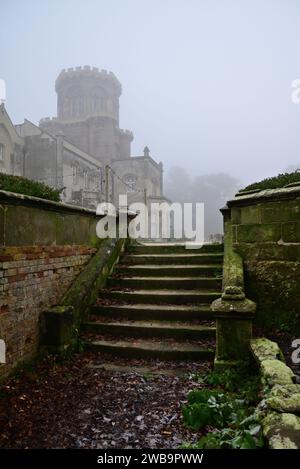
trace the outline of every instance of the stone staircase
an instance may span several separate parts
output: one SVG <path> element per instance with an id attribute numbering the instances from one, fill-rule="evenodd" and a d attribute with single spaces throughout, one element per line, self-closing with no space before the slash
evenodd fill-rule
<path id="1" fill-rule="evenodd" d="M 90 310 L 90 315 L 83 327 L 83 335 L 89 349 L 123 357 L 142 358 L 154 358 L 162 360 L 205 360 L 212 359 L 214 355 L 215 329 L 214 318 L 210 308 L 211 302 L 220 296 L 223 254 L 221 245 L 205 245 L 200 249 L 195 250 L 185 249 L 185 245 L 149 243 L 140 244 L 136 243 L 128 245 L 107 284 L 106 289 L 101 291 L 97 303 Z"/>

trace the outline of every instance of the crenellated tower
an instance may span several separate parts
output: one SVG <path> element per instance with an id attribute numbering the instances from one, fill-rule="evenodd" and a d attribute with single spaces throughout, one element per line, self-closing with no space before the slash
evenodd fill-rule
<path id="1" fill-rule="evenodd" d="M 119 100 L 122 90 L 121 84 L 114 74 L 94 67 L 85 66 L 62 70 L 55 82 L 55 88 L 57 95 L 57 117 L 52 119 L 47 118 L 40 121 L 40 126 L 51 133 L 63 132 L 66 138 L 83 150 L 91 154 L 104 163 L 118 159 L 129 158 L 131 152 L 130 147 L 133 136 L 132 132 L 119 129 Z"/>

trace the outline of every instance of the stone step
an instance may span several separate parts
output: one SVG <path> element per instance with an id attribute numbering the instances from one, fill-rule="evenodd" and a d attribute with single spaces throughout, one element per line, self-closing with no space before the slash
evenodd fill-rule
<path id="1" fill-rule="evenodd" d="M 133 290 L 129 291 L 119 290 L 103 291 L 100 298 L 113 302 L 134 303 L 161 304 L 197 304 L 210 303 L 221 296 L 219 291 L 177 290 L 144 290 Z"/>
<path id="2" fill-rule="evenodd" d="M 115 356 L 134 358 L 149 358 L 165 360 L 212 360 L 214 356 L 214 351 L 210 348 L 192 343 L 172 342 L 167 341 L 161 342 L 145 340 L 107 340 L 99 340 L 87 341 L 86 345 L 88 349 L 95 352 L 108 353 Z"/>
<path id="3" fill-rule="evenodd" d="M 220 265 L 223 261 L 223 253 L 203 254 L 198 253 L 196 254 L 187 253 L 181 254 L 132 254 L 124 253 L 121 259 L 121 264 L 134 265 L 155 265 L 168 264 L 185 265 L 199 265 L 216 264 Z"/>
<path id="4" fill-rule="evenodd" d="M 181 322 L 151 321 L 141 321 L 143 320 L 131 321 L 121 321 L 106 322 L 96 321 L 88 321 L 83 325 L 83 329 L 87 331 L 103 334 L 108 334 L 116 337 L 153 338 L 174 338 L 182 340 L 195 340 L 204 338 L 215 337 L 215 327 L 196 325 Z"/>
<path id="5" fill-rule="evenodd" d="M 99 315 L 113 318 L 128 319 L 153 320 L 157 319 L 170 321 L 185 320 L 209 320 L 214 319 L 214 314 L 210 309 L 210 305 L 202 305 L 192 306 L 188 305 L 138 304 L 113 304 L 109 305 L 96 305 L 90 308 L 91 314 Z"/>
<path id="6" fill-rule="evenodd" d="M 194 265 L 180 265 L 175 264 L 157 265 L 126 265 L 120 264 L 115 267 L 114 272 L 121 274 L 125 276 L 140 276 L 144 277 L 149 276 L 151 277 L 158 276 L 158 277 L 166 275 L 172 277 L 180 277 L 203 276 L 218 277 L 222 275 L 222 264 Z"/>
<path id="7" fill-rule="evenodd" d="M 110 277 L 107 282 L 108 288 L 117 287 L 121 289 L 125 288 L 142 289 L 151 290 L 159 288 L 160 289 L 199 289 L 203 288 L 207 290 L 221 290 L 221 279 L 210 277 L 135 277 L 125 277 L 117 278 Z"/>
<path id="8" fill-rule="evenodd" d="M 175 254 L 192 252 L 191 253 L 218 253 L 223 251 L 223 244 L 205 244 L 199 249 L 195 244 L 195 248 L 189 248 L 187 249 L 184 243 L 155 243 L 135 243 L 129 244 L 126 248 L 128 252 L 139 254 L 147 254 L 154 253 L 152 254 L 165 253 L 171 253 Z"/>

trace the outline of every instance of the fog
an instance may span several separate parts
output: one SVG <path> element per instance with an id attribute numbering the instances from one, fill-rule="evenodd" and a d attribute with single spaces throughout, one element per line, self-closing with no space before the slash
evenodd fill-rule
<path id="1" fill-rule="evenodd" d="M 181 167 L 195 178 L 205 174 L 226 173 L 243 185 L 280 172 L 289 167 L 296 167 L 300 161 L 300 106 L 291 102 L 291 82 L 300 76 L 300 2 L 296 0 L 275 1 L 185 0 L 59 0 L 0 0 L 1 29 L 0 34 L 0 77 L 6 81 L 7 93 L 7 109 L 14 122 L 22 122 L 25 117 L 37 123 L 41 117 L 56 115 L 55 80 L 61 69 L 85 64 L 113 71 L 122 83 L 123 93 L 120 101 L 121 127 L 133 130 L 135 136 L 132 147 L 132 155 L 140 155 L 145 144 L 149 146 L 152 157 L 164 163 L 166 175 L 173 166 Z"/>

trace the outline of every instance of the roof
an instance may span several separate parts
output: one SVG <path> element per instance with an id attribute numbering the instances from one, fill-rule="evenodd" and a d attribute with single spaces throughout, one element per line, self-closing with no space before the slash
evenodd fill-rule
<path id="1" fill-rule="evenodd" d="M 10 117 L 5 107 L 4 103 L 3 102 L 0 106 L 0 122 L 7 130 L 12 140 L 21 145 L 23 144 L 23 140 L 22 138 L 18 133 L 10 118 Z"/>
<path id="2" fill-rule="evenodd" d="M 96 158 L 77 147 L 77 146 L 70 142 L 63 136 L 63 145 L 65 149 L 75 154 L 80 158 L 100 168 L 102 166 L 101 162 L 96 159 Z M 17 127 L 20 127 L 20 131 L 22 125 L 28 124 L 33 127 L 33 129 L 38 131 L 40 135 L 44 134 L 57 141 L 57 136 L 54 135 L 33 123 L 27 119 L 24 119 L 24 124 L 21 124 Z M 38 134 L 36 133 L 35 133 L 31 135 L 33 136 Z"/>

